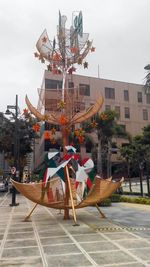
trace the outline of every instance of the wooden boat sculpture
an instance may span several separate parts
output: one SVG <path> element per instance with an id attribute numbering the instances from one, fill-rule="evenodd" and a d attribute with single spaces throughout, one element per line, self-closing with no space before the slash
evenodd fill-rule
<path id="1" fill-rule="evenodd" d="M 64 201 L 64 197 L 56 199 L 56 198 L 49 197 L 49 193 L 50 191 L 48 187 L 46 192 L 43 198 L 42 197 L 42 193 L 44 185 L 44 183 L 43 182 L 35 183 L 19 183 L 13 180 L 12 181 L 12 182 L 16 189 L 29 199 L 34 202 L 47 207 L 57 209 L 65 209 L 66 207 Z M 101 202 L 105 199 L 112 195 L 112 193 L 116 191 L 121 185 L 123 181 L 123 179 L 117 182 L 111 181 L 113 180 L 99 178 L 95 177 L 95 179 L 94 183 L 87 196 L 79 203 L 75 204 L 75 200 L 74 203 L 74 208 L 77 209 L 92 205 L 94 205 Z M 67 208 L 72 209 L 72 207 L 71 202 L 67 207 Z"/>
<path id="2" fill-rule="evenodd" d="M 51 92 L 59 93 L 59 97 L 54 96 L 56 101 L 57 101 L 55 110 L 51 108 L 51 112 L 49 112 L 44 105 L 41 110 L 46 112 L 43 114 L 31 104 L 27 96 L 26 97 L 26 103 L 30 112 L 41 121 L 42 121 L 55 125 L 59 125 L 62 134 L 63 152 L 66 153 L 66 148 L 69 144 L 69 133 L 76 124 L 79 124 L 89 119 L 99 112 L 103 104 L 103 96 L 98 94 L 97 99 L 93 105 L 87 108 L 86 105 L 84 111 L 78 107 L 78 103 L 84 103 L 84 99 L 77 99 L 78 96 L 84 96 L 84 88 L 74 88 L 66 88 L 66 76 L 72 74 L 76 69 L 73 64 L 83 65 L 85 69 L 88 67 L 88 63 L 84 59 L 89 52 L 94 52 L 95 48 L 92 47 L 92 43 L 88 38 L 89 34 L 83 33 L 82 20 L 82 11 L 72 20 L 73 24 L 69 30 L 65 28 L 66 16 L 61 16 L 59 11 L 59 23 L 57 33 L 57 44 L 55 39 L 51 42 L 45 30 L 40 37 L 36 45 L 38 52 L 34 53 L 35 57 L 39 59 L 43 63 L 48 60 L 48 71 L 52 72 L 53 75 L 61 74 L 60 79 L 62 78 L 62 89 L 48 90 L 48 94 Z M 108 197 L 121 186 L 122 180 L 118 182 L 115 182 L 110 179 L 103 180 L 95 175 L 94 181 L 90 182 L 87 174 L 83 167 L 78 166 L 80 173 L 77 178 L 73 179 L 70 177 L 69 170 L 69 159 L 67 163 L 64 167 L 64 178 L 60 180 L 59 167 L 56 172 L 52 174 L 52 169 L 48 168 L 48 174 L 44 182 L 24 184 L 12 180 L 13 185 L 25 196 L 37 204 L 56 209 L 64 209 L 64 219 L 69 219 L 69 209 L 72 209 L 75 223 L 76 223 L 76 218 L 75 209 L 82 208 L 91 205 L 95 205 Z M 91 186 L 87 189 L 87 181 L 89 181 Z M 83 137 L 80 132 L 79 136 L 82 141 Z M 45 103 L 45 102 L 40 99 L 41 103 Z M 47 93 L 45 88 L 45 91 L 43 95 Z M 29 215 L 30 215 L 36 206 L 35 206 Z M 53 99 L 49 95 L 49 99 Z"/>

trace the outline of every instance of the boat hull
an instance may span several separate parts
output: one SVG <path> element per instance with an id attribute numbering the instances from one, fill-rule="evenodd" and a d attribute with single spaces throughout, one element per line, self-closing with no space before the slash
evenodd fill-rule
<path id="1" fill-rule="evenodd" d="M 19 183 L 13 180 L 11 180 L 14 187 L 23 195 L 30 200 L 40 205 L 56 209 L 63 209 L 67 208 L 72 209 L 71 203 L 69 200 L 69 205 L 66 206 L 64 200 L 64 196 L 60 194 L 59 193 L 56 200 L 56 198 L 52 198 L 51 191 L 47 188 L 44 187 L 44 183 L 41 182 L 37 183 Z M 74 202 L 75 209 L 81 208 L 99 203 L 110 196 L 121 186 L 122 182 L 122 180 L 118 182 L 114 182 L 109 179 L 107 179 L 95 178 L 95 181 L 91 189 L 85 198 L 79 203 Z"/>

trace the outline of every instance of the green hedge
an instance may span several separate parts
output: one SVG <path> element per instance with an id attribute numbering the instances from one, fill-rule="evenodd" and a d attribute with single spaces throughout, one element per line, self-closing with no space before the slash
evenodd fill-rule
<path id="1" fill-rule="evenodd" d="M 135 197 L 131 197 L 121 196 L 121 202 L 125 202 L 132 203 L 143 204 L 150 205 L 150 198 Z"/>
<path id="2" fill-rule="evenodd" d="M 123 202 L 132 203 L 143 204 L 150 205 L 150 198 L 138 197 L 134 197 L 122 196 L 118 194 L 114 194 L 109 198 L 108 198 L 103 201 L 97 204 L 100 206 L 104 207 L 111 206 L 111 203 L 114 202 Z"/>
<path id="3" fill-rule="evenodd" d="M 121 200 L 121 195 L 117 194 L 112 194 L 114 195 L 110 196 L 111 202 L 120 202 Z"/>
<path id="4" fill-rule="evenodd" d="M 111 206 L 111 200 L 112 199 L 108 198 L 102 201 L 103 202 L 98 203 L 98 205 L 104 207 Z"/>

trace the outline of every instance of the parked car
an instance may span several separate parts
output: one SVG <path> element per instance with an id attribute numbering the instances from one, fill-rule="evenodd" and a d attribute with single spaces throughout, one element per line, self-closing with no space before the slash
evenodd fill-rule
<path id="1" fill-rule="evenodd" d="M 0 182 L 0 192 L 7 192 L 8 190 L 8 186 L 4 185 L 6 184 L 2 182 Z"/>

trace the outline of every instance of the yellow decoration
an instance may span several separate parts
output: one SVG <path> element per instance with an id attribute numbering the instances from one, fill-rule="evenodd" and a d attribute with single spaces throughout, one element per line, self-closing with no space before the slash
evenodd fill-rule
<path id="1" fill-rule="evenodd" d="M 49 117 L 48 116 L 46 113 L 44 116 L 44 121 L 47 121 Z"/>
<path id="2" fill-rule="evenodd" d="M 62 99 L 58 104 L 58 108 L 63 109 L 64 109 L 66 104 Z"/>
<path id="3" fill-rule="evenodd" d="M 56 129 L 53 127 L 51 130 L 52 135 L 54 135 L 56 133 Z"/>
<path id="4" fill-rule="evenodd" d="M 77 63 L 80 65 L 82 65 L 83 60 L 82 57 L 79 57 Z"/>
<path id="5" fill-rule="evenodd" d="M 107 114 L 103 113 L 101 113 L 100 118 L 103 120 L 107 120 L 108 118 Z"/>
<path id="6" fill-rule="evenodd" d="M 91 127 L 93 128 L 97 128 L 98 124 L 95 120 L 91 123 Z"/>

